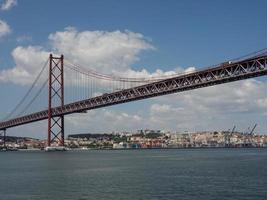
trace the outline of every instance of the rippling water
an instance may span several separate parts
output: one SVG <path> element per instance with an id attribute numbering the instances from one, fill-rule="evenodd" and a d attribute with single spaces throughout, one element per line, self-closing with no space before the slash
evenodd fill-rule
<path id="1" fill-rule="evenodd" d="M 267 149 L 196 149 L 194 150 L 157 150 L 93 151 L 43 152 L 0 152 L 0 199 L 3 200 L 55 200 L 61 200 L 113 199 L 154 199 L 168 199 L 208 200 L 221 199 L 244 200 L 249 199 L 262 200 L 267 199 Z"/>

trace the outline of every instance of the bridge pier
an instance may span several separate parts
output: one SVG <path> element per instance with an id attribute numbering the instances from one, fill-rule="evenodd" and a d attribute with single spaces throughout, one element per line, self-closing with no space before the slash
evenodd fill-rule
<path id="1" fill-rule="evenodd" d="M 64 146 L 64 115 L 56 116 L 55 115 L 53 108 L 56 107 L 61 106 L 63 109 L 64 103 L 64 73 L 63 60 L 64 58 L 62 54 L 61 57 L 55 57 L 54 58 L 52 54 L 50 54 L 49 65 L 49 86 L 48 113 L 48 131 L 47 146 L 51 146 L 52 143 L 57 142 L 60 146 Z"/>

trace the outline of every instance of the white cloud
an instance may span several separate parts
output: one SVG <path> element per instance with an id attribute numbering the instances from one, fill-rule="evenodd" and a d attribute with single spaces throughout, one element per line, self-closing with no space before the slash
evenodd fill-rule
<path id="1" fill-rule="evenodd" d="M 192 72 L 196 70 L 195 67 L 191 67 L 185 68 L 178 67 L 173 70 L 168 71 L 164 71 L 160 69 L 158 69 L 154 72 L 150 72 L 145 69 L 138 71 L 132 69 L 128 69 L 124 71 L 120 71 L 116 72 L 117 75 L 121 77 L 141 78 L 150 78 L 169 77 L 174 76 L 178 74 L 183 74 Z"/>
<path id="2" fill-rule="evenodd" d="M 18 84 L 24 85 L 31 84 L 35 78 L 36 76 L 40 71 L 44 63 L 48 58 L 46 57 L 50 54 L 41 48 L 43 47 L 32 46 L 24 47 L 19 46 L 12 51 L 12 56 L 14 59 L 16 66 L 15 68 L 0 71 L 0 81 L 5 82 L 12 82 Z"/>
<path id="3" fill-rule="evenodd" d="M 6 11 L 11 9 L 13 7 L 17 5 L 17 0 L 6 0 L 2 3 L 1 7 L 1 11 L 2 10 Z"/>
<path id="4" fill-rule="evenodd" d="M 186 73 L 191 73 L 195 71 L 197 69 L 194 67 L 190 67 L 188 68 L 183 72 Z"/>
<path id="5" fill-rule="evenodd" d="M 32 37 L 28 35 L 20 35 L 22 36 L 18 36 L 16 40 L 19 44 L 20 43 L 32 41 Z"/>
<path id="6" fill-rule="evenodd" d="M 169 112 L 171 108 L 171 107 L 170 105 L 162 104 L 163 105 L 157 104 L 153 104 L 150 108 L 151 112 L 156 113 L 162 113 Z"/>
<path id="7" fill-rule="evenodd" d="M 139 127 L 143 125 L 143 120 L 141 116 L 137 114 L 130 114 L 125 112 L 119 111 L 115 111 L 104 109 L 101 109 L 97 110 L 91 110 L 86 114 L 77 114 L 71 115 L 66 117 L 66 121 L 68 132 L 73 133 L 81 132 L 101 132 L 114 131 L 133 130 L 137 128 L 135 127 Z"/>
<path id="8" fill-rule="evenodd" d="M 265 98 L 258 99 L 257 102 L 258 106 L 265 108 L 267 108 L 267 97 L 263 97 Z"/>
<path id="9" fill-rule="evenodd" d="M 261 131 L 263 131 L 266 127 L 264 121 L 267 120 L 261 116 L 266 116 L 267 102 L 267 83 L 253 79 L 247 80 L 209 87 L 160 97 L 156 100 L 156 104 L 151 105 L 150 110 L 150 119 L 154 126 L 161 128 L 166 128 L 170 127 L 174 130 L 212 130 L 217 129 L 222 130 L 226 130 L 233 125 L 237 125 L 239 129 L 246 128 L 254 123 L 262 124 Z"/>
<path id="10" fill-rule="evenodd" d="M 64 54 L 65 57 L 72 62 L 79 64 L 87 69 L 92 69 L 100 72 L 113 73 L 120 71 L 131 70 L 131 66 L 135 61 L 139 59 L 138 56 L 141 51 L 155 48 L 150 44 L 149 44 L 141 34 L 128 31 L 123 32 L 119 31 L 110 32 L 100 31 L 87 31 L 79 32 L 73 28 L 68 28 L 61 32 L 57 32 L 49 35 L 50 49 L 52 49 L 55 54 Z M 16 66 L 11 69 L 0 72 L 0 80 L 9 81 L 19 84 L 29 84 L 29 79 L 28 79 L 29 74 L 34 78 L 40 70 L 40 63 L 44 62 L 49 56 L 49 51 L 41 47 L 32 46 L 24 47 L 18 47 L 12 51 L 12 55 L 15 62 Z"/>
<path id="11" fill-rule="evenodd" d="M 258 99 L 266 97 L 263 91 L 267 91 L 267 84 L 264 82 L 258 81 L 254 79 L 248 79 L 250 80 L 241 81 L 228 84 L 219 85 L 201 89 L 199 90 L 185 92 L 184 95 L 177 95 L 175 100 L 183 102 L 193 108 L 197 110 L 205 111 L 208 113 L 215 111 L 221 113 L 245 112 L 249 112 L 253 111 L 258 108 L 257 103 Z"/>
<path id="12" fill-rule="evenodd" d="M 192 67 L 186 69 L 178 68 L 171 71 L 163 71 L 159 69 L 151 73 L 145 69 L 138 71 L 131 68 L 132 64 L 139 60 L 139 55 L 142 51 L 155 49 L 145 38 L 142 34 L 128 31 L 121 32 L 121 31 L 108 32 L 102 31 L 87 31 L 79 32 L 74 28 L 69 27 L 62 31 L 50 34 L 49 37 L 50 48 L 46 49 L 38 46 L 18 47 L 13 50 L 12 55 L 16 65 L 11 69 L 0 71 L 0 81 L 8 81 L 23 85 L 31 83 L 29 77 L 29 76 L 34 77 L 39 73 L 42 64 L 48 57 L 51 50 L 58 55 L 63 54 L 65 58 L 73 63 L 76 63 L 88 70 L 94 70 L 101 73 L 110 74 L 123 77 L 143 78 L 164 76 L 168 76 L 180 73 L 187 73 L 196 69 Z M 25 37 L 19 38 L 17 39 L 20 41 L 25 39 Z M 75 77 L 69 77 L 68 80 L 75 79 Z"/>
<path id="13" fill-rule="evenodd" d="M 8 24 L 5 22 L 1 20 L 0 21 L 0 38 L 10 33 L 11 31 L 11 30 Z"/>
<path id="14" fill-rule="evenodd" d="M 132 64 L 139 59 L 138 56 L 141 51 L 145 50 L 154 49 L 154 48 L 151 44 L 147 42 L 142 34 L 132 32 L 128 31 L 123 32 L 119 31 L 110 32 L 102 31 L 87 31 L 79 32 L 74 28 L 69 27 L 62 32 L 57 32 L 49 35 L 49 39 L 52 46 L 53 50 L 59 54 L 64 54 L 65 58 L 69 60 L 82 66 L 97 70 L 98 72 L 111 73 L 115 73 L 113 72 L 128 70 L 131 64 Z"/>

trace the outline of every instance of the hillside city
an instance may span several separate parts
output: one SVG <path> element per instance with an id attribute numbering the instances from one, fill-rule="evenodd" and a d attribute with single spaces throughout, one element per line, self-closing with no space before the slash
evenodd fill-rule
<path id="1" fill-rule="evenodd" d="M 174 133 L 157 130 L 150 130 L 140 130 L 134 133 L 126 132 L 115 133 L 95 134 L 85 134 L 69 135 L 65 142 L 65 146 L 71 149 L 139 149 L 162 148 L 217 148 L 230 147 L 234 148 L 251 147 L 267 147 L 267 135 L 261 134 L 245 133 L 230 131 L 223 131 L 219 132 L 215 131 L 208 131 L 191 133 L 187 132 L 183 133 Z M 42 140 L 31 138 L 14 137 L 8 136 L 5 144 L 7 148 L 12 150 L 33 149 L 43 149 L 46 144 L 46 140 Z M 3 137 L 0 137 L 0 145 L 3 149 L 4 144 Z"/>

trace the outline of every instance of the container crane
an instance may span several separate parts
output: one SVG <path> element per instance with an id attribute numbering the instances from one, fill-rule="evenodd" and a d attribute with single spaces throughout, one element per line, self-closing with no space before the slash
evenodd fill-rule
<path id="1" fill-rule="evenodd" d="M 252 138 L 254 134 L 254 131 L 257 126 L 257 125 L 256 123 L 250 131 L 250 127 L 248 128 L 248 132 L 245 133 L 244 143 L 243 146 L 247 147 L 251 147 L 252 145 Z"/>
<path id="2" fill-rule="evenodd" d="M 231 132 L 230 133 L 230 128 L 228 131 L 226 135 L 225 136 L 225 147 L 230 147 L 230 139 L 235 130 L 236 127 L 235 124 Z"/>
<path id="3" fill-rule="evenodd" d="M 254 131 L 257 126 L 257 125 L 256 123 L 249 134 L 250 135 L 254 135 Z"/>

